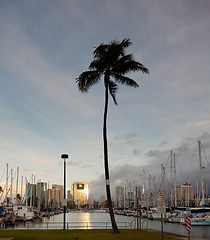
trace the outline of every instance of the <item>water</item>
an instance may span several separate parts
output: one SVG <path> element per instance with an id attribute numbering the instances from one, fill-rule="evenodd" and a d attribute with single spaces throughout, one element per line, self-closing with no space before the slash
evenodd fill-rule
<path id="1" fill-rule="evenodd" d="M 111 226 L 110 217 L 108 213 L 101 213 L 79 212 L 69 212 L 71 213 L 66 213 L 66 229 L 76 229 L 80 228 L 85 229 L 91 229 L 95 228 L 102 229 L 111 229 Z M 8 226 L 7 229 L 62 229 L 63 227 L 63 214 L 58 214 L 60 215 L 56 215 L 49 218 L 43 218 L 42 222 L 39 221 L 41 220 L 28 221 L 25 223 L 21 222 L 17 222 L 16 221 L 15 226 Z M 134 218 L 130 217 L 117 215 L 116 217 L 116 221 L 118 225 L 119 228 L 130 228 L 130 225 Z"/>
<path id="2" fill-rule="evenodd" d="M 164 232 L 168 232 L 182 235 L 187 236 L 187 233 L 186 226 L 182 224 L 176 223 L 170 223 L 164 222 L 163 228 Z M 207 239 L 210 240 L 210 226 L 191 226 L 191 237 Z M 159 230 L 161 230 L 161 223 L 160 221 L 156 221 L 152 220 L 154 221 L 149 221 L 148 228 Z"/>
<path id="3" fill-rule="evenodd" d="M 111 228 L 110 218 L 108 213 L 85 213 L 81 212 L 77 213 L 69 212 L 71 213 L 66 213 L 66 222 L 68 223 L 65 227 L 69 229 L 82 228 L 86 228 L 90 229 L 95 228 Z M 32 222 L 26 222 L 26 224 L 22 223 L 18 223 L 13 227 L 9 227 L 9 229 L 48 229 L 52 228 L 63 229 L 63 214 L 59 215 L 55 215 L 50 218 L 43 218 L 42 222 L 36 220 Z M 175 223 L 165 223 L 163 228 L 165 232 L 169 232 L 182 235 L 187 236 L 186 226 L 181 224 Z M 195 237 L 199 238 L 210 239 L 210 226 L 192 226 L 191 237 Z M 119 215 L 115 215 L 116 220 L 118 224 L 119 228 L 129 228 L 131 223 L 135 218 L 126 216 Z M 160 221 L 152 221 L 148 220 L 148 228 L 152 229 L 161 230 L 161 225 Z"/>

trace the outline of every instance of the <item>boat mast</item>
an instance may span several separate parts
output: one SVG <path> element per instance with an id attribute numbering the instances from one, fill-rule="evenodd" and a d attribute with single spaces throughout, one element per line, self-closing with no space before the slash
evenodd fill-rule
<path id="1" fill-rule="evenodd" d="M 170 153 L 171 157 L 171 174 L 170 183 L 171 187 L 170 185 L 171 189 L 171 200 L 170 198 L 171 202 L 171 206 L 173 206 L 173 183 L 172 179 L 173 175 L 172 170 L 173 172 L 173 161 L 172 150 L 170 151 L 171 155 Z"/>
<path id="2" fill-rule="evenodd" d="M 145 171 L 143 168 L 143 186 L 144 190 L 143 201 L 144 206 L 146 206 L 146 194 L 145 181 Z"/>
<path id="3" fill-rule="evenodd" d="M 32 194 L 33 184 L 33 173 L 31 178 L 32 180 L 31 179 L 30 190 L 30 206 L 32 206 L 32 198 L 33 194 L 32 196 L 33 192 Z"/>
<path id="4" fill-rule="evenodd" d="M 199 198 L 198 185 L 198 176 L 197 179 L 197 188 L 196 201 L 196 205 L 198 208 L 199 202 Z"/>
<path id="5" fill-rule="evenodd" d="M 177 193 L 176 180 L 176 168 L 175 157 L 175 153 L 174 155 L 174 183 L 175 197 L 175 207 L 177 207 Z"/>
<path id="6" fill-rule="evenodd" d="M 6 166 L 6 196 L 5 197 L 6 201 L 6 205 L 7 205 L 7 201 L 8 189 L 8 163 Z"/>
<path id="7" fill-rule="evenodd" d="M 25 178 L 26 192 L 25 192 L 26 206 L 28 206 L 28 182 L 26 176 Z"/>
<path id="8" fill-rule="evenodd" d="M 208 182 L 206 180 L 206 197 L 208 200 Z"/>
<path id="9" fill-rule="evenodd" d="M 13 188 L 12 190 L 13 186 L 13 169 L 11 169 L 11 184 L 10 191 L 10 195 L 11 207 L 12 205 L 12 197 L 13 191 L 12 193 Z"/>
<path id="10" fill-rule="evenodd" d="M 18 193 L 18 185 L 19 171 L 19 166 L 17 169 L 17 176 L 16 189 L 16 206 L 18 203 L 17 195 Z"/>
<path id="11" fill-rule="evenodd" d="M 163 164 L 161 164 L 161 192 L 163 192 L 164 194 L 164 198 L 165 200 L 165 166 L 164 168 Z"/>
<path id="12" fill-rule="evenodd" d="M 156 180 L 154 175 L 153 177 L 153 183 L 154 195 L 154 199 L 153 197 L 154 201 L 154 206 L 158 205 L 156 204 L 157 196 L 156 184 Z"/>
<path id="13" fill-rule="evenodd" d="M 33 188 L 34 190 L 33 195 L 33 199 L 32 206 L 36 205 L 35 204 L 35 200 L 36 194 L 35 195 L 36 191 L 35 189 L 36 189 L 35 185 L 36 187 L 36 177 L 34 174 L 34 188 Z M 49 187 L 48 188 L 49 190 Z"/>
<path id="14" fill-rule="evenodd" d="M 21 178 L 21 202 L 22 204 L 23 194 L 23 175 Z"/>
<path id="15" fill-rule="evenodd" d="M 149 197 L 148 195 L 149 199 L 149 206 L 151 206 L 151 175 L 149 175 L 149 195 L 148 193 Z"/>
<path id="16" fill-rule="evenodd" d="M 200 204 L 204 204 L 205 203 L 205 199 L 204 186 L 204 182 L 202 170 L 204 167 L 202 164 L 201 155 L 201 141 L 198 141 L 199 155 L 200 165 L 200 169 L 201 183 L 201 189 L 202 193 L 201 200 Z"/>

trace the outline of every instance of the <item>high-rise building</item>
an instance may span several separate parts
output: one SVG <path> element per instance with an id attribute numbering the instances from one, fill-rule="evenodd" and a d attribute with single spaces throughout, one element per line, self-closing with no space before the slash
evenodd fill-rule
<path id="1" fill-rule="evenodd" d="M 70 191 L 71 190 L 67 190 L 67 200 L 70 201 L 72 200 L 72 195 Z"/>
<path id="2" fill-rule="evenodd" d="M 77 207 L 79 208 L 84 205 L 86 205 L 88 202 L 88 184 L 85 182 L 74 182 L 72 185 L 72 190 L 73 200 Z"/>
<path id="3" fill-rule="evenodd" d="M 52 189 L 56 189 L 57 191 L 58 192 L 54 194 L 57 195 L 58 193 L 59 196 L 57 200 L 59 208 L 64 197 L 64 186 L 62 185 L 52 184 Z"/>
<path id="4" fill-rule="evenodd" d="M 47 203 L 46 194 L 44 193 L 47 189 L 47 183 L 45 182 L 37 182 L 36 187 L 36 196 L 38 200 L 38 206 L 42 205 L 45 206 L 46 201 Z"/>
<path id="5" fill-rule="evenodd" d="M 186 183 L 180 186 L 177 186 L 177 199 L 179 203 L 179 205 L 181 204 L 183 206 L 190 206 L 192 201 L 193 201 L 193 188 L 191 184 Z"/>
<path id="6" fill-rule="evenodd" d="M 26 188 L 26 205 L 33 206 L 34 206 L 34 204 L 36 196 L 36 184 L 27 183 Z"/>
<path id="7" fill-rule="evenodd" d="M 117 186 L 116 189 L 117 207 L 125 207 L 126 195 L 126 187 L 124 186 Z"/>
<path id="8" fill-rule="evenodd" d="M 61 192 L 57 189 L 56 188 L 52 189 L 48 189 L 47 191 L 48 201 L 48 206 L 52 207 L 53 208 L 59 208 L 61 204 L 60 193 Z"/>
<path id="9" fill-rule="evenodd" d="M 100 197 L 100 204 L 103 209 L 105 206 L 106 197 L 103 195 Z"/>

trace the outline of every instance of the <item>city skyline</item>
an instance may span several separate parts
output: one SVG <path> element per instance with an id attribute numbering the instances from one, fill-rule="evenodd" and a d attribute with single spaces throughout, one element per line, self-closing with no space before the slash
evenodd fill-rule
<path id="1" fill-rule="evenodd" d="M 149 177 L 146 176 L 144 170 L 140 176 L 140 183 L 133 181 L 129 181 L 124 185 L 120 184 L 115 186 L 112 193 L 113 197 L 113 201 L 119 202 L 118 194 L 122 194 L 119 189 L 123 189 L 124 193 L 123 194 L 125 198 L 130 198 L 128 195 L 132 193 L 134 198 L 136 188 L 144 195 L 148 197 L 152 194 L 154 200 L 155 195 L 157 199 L 158 192 L 164 192 L 165 199 L 167 199 L 170 203 L 170 196 L 175 194 L 175 184 L 174 169 L 172 169 L 172 176 L 163 175 L 159 179 L 155 179 L 155 176 L 149 175 Z M 56 189 L 60 191 L 59 198 L 62 202 L 63 197 L 64 185 L 59 185 L 55 183 L 49 184 L 49 182 L 45 182 L 40 180 L 40 178 L 37 182 L 35 176 L 33 176 L 28 181 L 27 177 L 23 183 L 23 175 L 22 180 L 18 179 L 19 180 L 15 179 L 16 173 L 13 172 L 13 181 L 11 185 L 11 176 L 12 168 L 9 175 L 7 188 L 5 182 L 0 182 L 3 192 L 0 197 L 1 202 L 4 202 L 6 198 L 6 191 L 8 196 L 14 204 L 16 201 L 16 194 L 21 196 L 21 202 L 25 201 L 31 194 L 31 187 L 38 190 L 32 190 L 33 194 L 37 195 L 36 191 L 39 192 L 43 185 L 43 192 Z M 75 193 L 76 188 L 80 190 L 83 197 L 81 198 L 89 198 L 93 200 L 98 201 L 103 195 L 103 191 L 100 192 L 99 195 L 94 196 L 91 192 L 90 196 L 88 191 L 93 192 L 88 188 L 88 183 L 79 181 L 80 182 L 72 182 L 71 186 L 67 186 L 66 193 L 68 195 L 75 196 L 75 201 L 78 205 L 77 193 Z M 200 178 L 196 178 L 196 186 L 193 187 L 190 182 L 186 183 L 180 181 L 176 181 L 180 183 L 176 185 L 177 192 L 183 187 L 188 188 L 188 185 L 191 186 L 192 190 L 194 189 L 194 195 L 193 191 L 190 196 L 195 198 L 198 202 L 198 196 L 195 196 L 198 192 L 200 201 L 202 196 L 203 196 L 200 182 Z M 208 183 L 205 179 L 204 186 L 204 195 L 208 198 Z M 39 195 L 38 193 L 38 199 L 42 199 L 44 195 Z M 162 164 L 163 169 L 162 174 L 166 169 Z M 177 193 L 179 200 L 181 193 Z M 170 176 L 171 177 L 173 178 L 169 180 Z M 18 189 L 17 186 L 17 182 L 18 184 Z M 8 189 L 8 192 L 5 190 Z M 182 194 L 186 195 L 185 193 Z M 171 168 L 171 166 L 168 167 Z M 49 194 L 52 195 L 52 193 Z"/>
<path id="2" fill-rule="evenodd" d="M 174 192 L 175 185 L 172 186 L 172 192 L 171 189 L 171 184 L 164 184 L 166 189 L 161 189 L 151 180 L 150 185 L 146 187 L 146 185 L 139 185 L 137 184 L 133 185 L 129 182 L 127 186 L 117 185 L 115 191 L 113 200 L 118 208 L 127 206 L 135 207 L 137 197 L 140 197 L 143 205 L 148 206 L 156 206 L 158 202 L 158 196 L 161 192 L 162 196 L 164 196 L 165 202 L 171 206 L 178 206 L 178 204 L 182 206 L 188 206 L 194 204 L 198 206 L 203 201 L 201 199 L 202 192 L 198 190 L 200 189 L 193 190 L 192 184 L 186 183 L 176 186 L 176 199 L 175 196 L 175 190 Z M 25 204 L 26 206 L 43 207 L 48 207 L 57 208 L 62 207 L 63 202 L 64 190 L 64 186 L 62 185 L 53 184 L 50 187 L 46 182 L 42 182 L 30 183 L 29 182 L 25 184 L 23 192 L 21 187 L 21 191 L 17 190 L 15 184 L 14 187 L 13 195 L 11 198 L 11 192 L 8 192 L 7 196 L 9 200 L 8 201 L 10 204 L 19 205 Z M 93 205 L 93 203 L 99 202 L 99 205 L 106 201 L 106 197 L 101 194 L 100 199 L 94 197 L 96 196 L 89 195 L 88 183 L 84 182 L 74 182 L 71 187 L 71 190 L 66 189 L 67 195 L 67 201 L 70 207 L 77 208 L 89 207 Z M 203 199 L 207 203 L 209 202 L 208 193 L 206 192 L 207 188 L 204 192 L 205 197 Z M 3 197 L 1 193 L 1 203 L 3 204 L 6 198 L 5 195 L 6 191 L 4 191 Z M 161 184 L 166 180 L 161 179 Z M 9 188 L 11 191 L 11 186 L 9 183 Z M 175 205 L 175 199 L 178 202 Z M 17 198 L 16 195 L 16 190 L 17 192 Z"/>
<path id="3" fill-rule="evenodd" d="M 202 151 L 205 179 L 209 180 L 210 130 L 209 94 L 210 86 L 209 76 L 210 22 L 210 2 L 205 0 L 193 1 L 142 0 L 138 1 L 134 0 L 99 1 L 91 0 L 87 2 L 81 1 L 52 0 L 40 1 L 16 0 L 12 1 L 2 0 L 0 4 L 0 72 L 1 76 L 0 83 L 0 126 L 1 136 L 0 159 L 2 168 L 0 177 L 7 163 L 12 170 L 20 166 L 20 175 L 29 178 L 32 174 L 43 181 L 59 184 L 63 184 L 63 161 L 60 154 L 70 154 L 67 163 L 67 187 L 75 181 L 87 182 L 95 195 L 105 194 L 102 135 L 102 126 L 104 102 L 104 91 L 103 84 L 99 84 L 90 89 L 89 94 L 80 94 L 76 84 L 76 78 L 88 68 L 95 47 L 102 43 L 129 38 L 133 44 L 126 52 L 134 54 L 134 59 L 144 64 L 149 69 L 150 74 L 135 73 L 130 75 L 140 86 L 137 90 L 121 86 L 117 94 L 118 106 L 114 106 L 110 100 L 108 118 L 108 129 L 110 176 L 112 192 L 119 185 L 125 185 L 128 180 L 139 182 L 139 174 L 145 169 L 147 175 L 159 177 L 161 162 L 166 166 L 171 148 L 176 155 L 178 180 L 193 182 L 200 175 L 197 140 L 201 140 L 205 153 Z"/>

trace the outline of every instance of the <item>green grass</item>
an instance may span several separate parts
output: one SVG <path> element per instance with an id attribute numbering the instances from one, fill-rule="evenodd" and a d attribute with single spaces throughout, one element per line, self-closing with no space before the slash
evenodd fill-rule
<path id="1" fill-rule="evenodd" d="M 12 238 L 15 240 L 38 240 L 51 240 L 56 239 L 63 240 L 61 239 L 76 240 L 144 240 L 142 239 L 151 240 L 156 240 L 160 239 L 161 240 L 161 234 L 159 233 L 146 231 L 128 230 L 122 230 L 121 229 L 120 234 L 113 234 L 112 230 L 0 230 L 0 238 Z M 181 239 L 175 237 L 164 234 L 164 240 L 174 240 Z"/>

